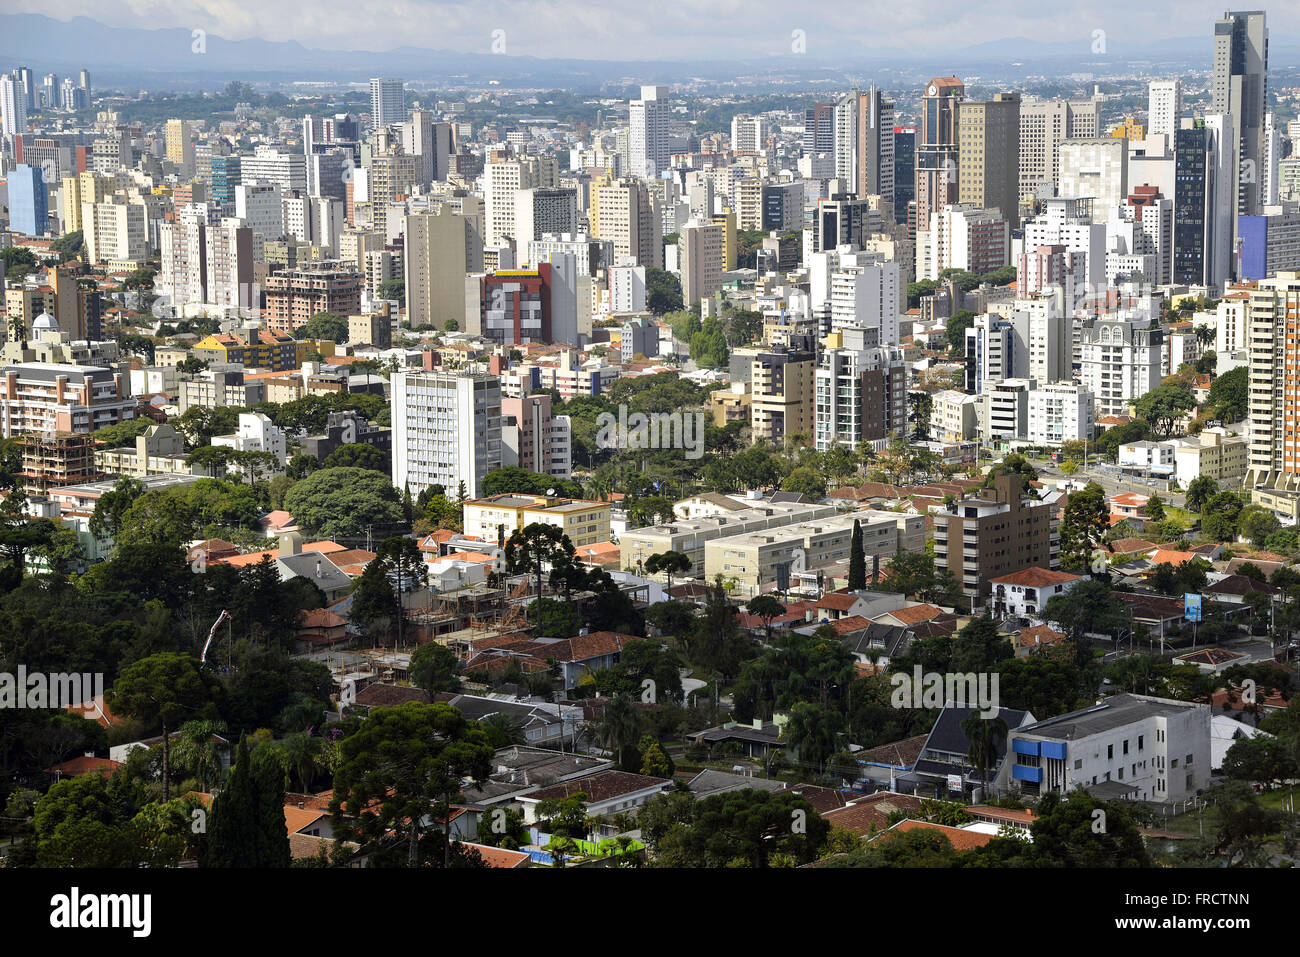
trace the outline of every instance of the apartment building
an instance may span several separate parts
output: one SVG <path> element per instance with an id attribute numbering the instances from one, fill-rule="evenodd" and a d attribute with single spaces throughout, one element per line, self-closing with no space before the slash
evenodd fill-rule
<path id="1" fill-rule="evenodd" d="M 797 434 L 812 436 L 816 420 L 814 389 L 816 360 L 812 352 L 786 350 L 760 352 L 750 363 L 751 405 L 751 427 L 754 441 L 768 441 L 780 445 Z"/>
<path id="2" fill-rule="evenodd" d="M 1013 781 L 1028 794 L 1059 793 L 1082 790 L 1097 798 L 1133 800 L 1165 804 L 1183 803 L 1210 784 L 1211 717 L 1209 705 L 1134 694 L 1120 694 L 1104 699 L 1094 706 L 1011 730 L 1009 737 Z"/>
<path id="3" fill-rule="evenodd" d="M 398 371 L 390 379 L 392 413 L 393 481 L 396 488 L 408 489 L 414 497 L 426 488 L 439 485 L 454 496 L 463 482 L 468 496 L 481 496 L 483 478 L 502 463 L 501 418 L 501 380 L 495 375 L 467 374 L 463 375 L 422 371 Z"/>
<path id="4" fill-rule="evenodd" d="M 620 537 L 621 563 L 623 568 L 636 568 L 652 555 L 668 551 L 677 551 L 687 556 L 696 570 L 705 566 L 705 544 L 711 540 L 755 531 L 773 529 L 801 522 L 829 518 L 839 514 L 836 506 L 776 501 L 762 498 L 756 491 L 752 498 L 729 497 L 743 507 L 725 514 L 709 515 L 692 519 L 677 519 L 658 525 L 626 530 Z"/>
<path id="5" fill-rule="evenodd" d="M 925 516 L 899 513 L 863 511 L 715 538 L 704 543 L 704 578 L 711 581 L 718 575 L 737 581 L 738 591 L 744 595 L 755 595 L 772 588 L 778 580 L 778 569 L 787 564 L 792 571 L 811 571 L 847 561 L 850 555 L 853 526 L 857 520 L 862 530 L 864 552 L 868 559 L 878 558 L 882 565 L 901 551 L 919 551 L 924 545 Z"/>
<path id="6" fill-rule="evenodd" d="M 0 437 L 8 439 L 24 433 L 89 433 L 133 418 L 136 402 L 129 396 L 125 374 L 107 368 L 51 363 L 20 363 L 0 368 Z"/>
<path id="7" fill-rule="evenodd" d="M 953 502 L 933 515 L 935 566 L 951 572 L 975 611 L 986 604 L 993 578 L 1029 567 L 1052 568 L 1058 564 L 1059 540 L 1055 506 L 1023 494 L 1021 476 L 1012 474 L 998 476 L 992 489 L 981 489 Z"/>
<path id="8" fill-rule="evenodd" d="M 1181 487 L 1186 488 L 1193 478 L 1204 475 L 1212 478 L 1220 488 L 1238 488 L 1247 472 L 1249 461 L 1249 446 L 1246 439 L 1221 427 L 1210 427 L 1193 437 L 1173 441 L 1174 474 Z"/>
<path id="9" fill-rule="evenodd" d="M 906 430 L 907 392 L 907 367 L 900 347 L 855 348 L 845 344 L 845 333 L 832 333 L 815 374 L 815 443 L 820 452 L 839 444 L 855 450 L 862 444 L 886 438 L 892 433 L 903 434 Z"/>
<path id="10" fill-rule="evenodd" d="M 1145 316 L 1126 317 L 1118 315 L 1086 319 L 1080 325 L 1081 362 L 1079 382 L 1094 395 L 1098 416 L 1126 414 L 1130 404 L 1160 385 L 1165 331 Z"/>
<path id="11" fill-rule="evenodd" d="M 561 528 L 576 548 L 609 541 L 611 537 L 610 521 L 611 507 L 609 503 L 541 495 L 525 495 L 506 493 L 485 498 L 467 500 L 464 504 L 464 534 L 492 543 L 503 542 L 513 533 L 535 523 L 551 525 Z"/>
<path id="12" fill-rule="evenodd" d="M 227 365 L 238 364 L 248 368 L 279 372 L 297 369 L 306 358 L 308 343 L 259 328 L 248 328 L 237 332 L 212 334 L 195 344 L 193 353 L 196 358 L 212 363 Z"/>
<path id="13" fill-rule="evenodd" d="M 287 269 L 268 276 L 263 283 L 265 294 L 265 316 L 272 332 L 290 334 L 317 313 L 330 312 L 340 316 L 358 315 L 361 311 L 361 290 L 363 277 L 356 269 L 342 267 L 340 263 L 323 263 L 309 268 Z"/>
<path id="14" fill-rule="evenodd" d="M 945 390 L 932 394 L 930 433 L 934 440 L 947 443 L 956 443 L 978 437 L 980 396 L 952 390 Z"/>
<path id="15" fill-rule="evenodd" d="M 1026 439 L 1033 445 L 1059 446 L 1066 441 L 1090 440 L 1094 433 L 1096 417 L 1093 394 L 1075 381 L 1049 382 L 1028 392 Z"/>
<path id="16" fill-rule="evenodd" d="M 572 474 L 571 424 L 568 416 L 553 416 L 551 396 L 547 394 L 502 398 L 502 466 L 518 466 L 532 472 L 566 478 Z"/>
<path id="17" fill-rule="evenodd" d="M 247 408 L 267 401 L 267 389 L 264 380 L 246 380 L 242 366 L 214 364 L 196 376 L 181 381 L 179 386 L 178 409 L 182 414 L 189 408 L 195 406 L 210 409 L 221 407 Z"/>
<path id="18" fill-rule="evenodd" d="M 200 467 L 192 467 L 186 463 L 185 436 L 170 424 L 157 424 L 149 427 L 146 432 L 136 437 L 134 444 L 110 449 L 101 448 L 94 451 L 94 462 L 100 472 L 111 475 L 138 479 L 155 475 L 203 475 L 207 473 Z"/>

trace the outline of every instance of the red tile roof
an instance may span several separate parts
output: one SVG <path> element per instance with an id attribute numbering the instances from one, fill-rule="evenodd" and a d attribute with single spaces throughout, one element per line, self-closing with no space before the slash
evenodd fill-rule
<path id="1" fill-rule="evenodd" d="M 1038 567 L 1030 567 L 1007 575 L 992 579 L 991 584 L 1001 584 L 1028 587 L 1043 587 L 1064 584 L 1079 580 L 1082 576 Z"/>

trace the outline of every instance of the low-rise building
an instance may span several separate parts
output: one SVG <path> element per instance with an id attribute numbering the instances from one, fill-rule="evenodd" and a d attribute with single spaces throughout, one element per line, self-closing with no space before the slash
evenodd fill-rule
<path id="1" fill-rule="evenodd" d="M 1170 804 L 1186 801 L 1209 783 L 1211 768 L 1211 711 L 1208 705 L 1133 694 L 1122 694 L 1107 698 L 1094 706 L 1011 730 L 1009 740 L 1013 756 L 1012 777 L 1026 793 L 1038 795 L 1051 791 L 1063 794 L 1079 788 L 1100 799 L 1125 799 Z"/>
<path id="2" fill-rule="evenodd" d="M 534 523 L 553 525 L 562 529 L 576 548 L 610 540 L 610 503 L 545 496 L 505 493 L 481 499 L 467 500 L 464 504 L 464 533 L 489 542 L 505 541 L 514 532 Z"/>
<path id="3" fill-rule="evenodd" d="M 1082 576 L 1040 567 L 1031 567 L 1003 576 L 991 579 L 990 610 L 994 617 L 1025 619 L 1041 621 L 1044 608 L 1051 598 L 1067 592 L 1082 580 Z"/>

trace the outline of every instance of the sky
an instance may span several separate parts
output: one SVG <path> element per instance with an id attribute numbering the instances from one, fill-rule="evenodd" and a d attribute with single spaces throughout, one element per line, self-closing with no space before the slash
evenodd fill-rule
<path id="1" fill-rule="evenodd" d="M 1161 39 L 1204 36 L 1208 45 L 1213 23 L 1225 9 L 1224 0 L 1097 0 L 1083 3 L 1040 0 L 848 0 L 794 4 L 787 0 L 657 0 L 346 0 L 61 0 L 55 11 L 46 0 L 5 0 L 6 12 L 51 15 L 63 20 L 82 14 L 113 27 L 202 29 L 228 39 L 295 40 L 308 48 L 381 51 L 400 46 L 557 58 L 598 59 L 707 59 L 789 55 L 800 42 L 809 57 L 834 57 L 895 52 L 928 53 L 1016 37 L 1047 43 L 1077 43 L 1085 55 L 1100 30 L 1110 37 Z M 1300 37 L 1300 3 L 1289 0 L 1267 9 L 1271 37 Z"/>

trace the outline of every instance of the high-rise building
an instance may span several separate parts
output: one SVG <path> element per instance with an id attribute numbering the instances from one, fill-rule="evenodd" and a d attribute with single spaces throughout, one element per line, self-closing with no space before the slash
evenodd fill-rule
<path id="1" fill-rule="evenodd" d="M 1151 81 L 1149 85 L 1149 101 L 1147 135 L 1164 135 L 1172 139 L 1179 128 L 1182 109 L 1182 79 Z"/>
<path id="2" fill-rule="evenodd" d="M 1229 12 L 1215 23 L 1211 111 L 1215 113 L 1231 116 L 1237 144 L 1235 170 L 1236 213 L 1244 215 L 1254 215 L 1260 212 L 1261 173 L 1264 159 L 1264 125 L 1267 106 L 1268 36 L 1265 11 Z"/>
<path id="3" fill-rule="evenodd" d="M 519 467 L 534 473 L 566 478 L 572 474 L 571 449 L 571 431 L 569 417 L 552 415 L 552 395 L 544 394 L 501 398 L 502 426 L 502 465 Z"/>
<path id="4" fill-rule="evenodd" d="M 282 151 L 273 146 L 263 144 L 256 148 L 253 155 L 240 157 L 240 181 L 246 183 L 252 182 L 275 183 L 282 191 L 305 190 L 307 186 L 306 169 L 306 157 L 299 153 Z"/>
<path id="5" fill-rule="evenodd" d="M 213 155 L 209 162 L 209 182 L 212 200 L 219 203 L 233 203 L 235 199 L 235 189 L 241 182 L 241 158 L 236 155 Z"/>
<path id="6" fill-rule="evenodd" d="M 462 482 L 469 497 L 481 496 L 483 477 L 502 464 L 502 399 L 500 378 L 494 375 L 460 375 L 418 371 L 398 371 L 391 376 L 393 485 L 416 496 L 430 486 L 441 485 L 449 496 L 456 496 Z"/>
<path id="7" fill-rule="evenodd" d="M 909 217 L 909 205 L 915 201 L 915 171 L 917 132 L 916 127 L 894 126 L 894 219 L 897 224 L 909 224 L 909 237 L 914 238 L 915 228 L 915 220 Z"/>
<path id="8" fill-rule="evenodd" d="M 623 178 L 592 186 L 595 198 L 589 209 L 592 231 L 598 238 L 613 242 L 615 258 L 630 257 L 639 265 L 656 268 L 663 268 L 662 224 L 658 209 L 649 190 L 643 181 L 630 178 Z"/>
<path id="9" fill-rule="evenodd" d="M 1059 149 L 1059 165 L 1058 196 L 1092 199 L 1092 213 L 1097 221 L 1105 222 L 1114 210 L 1124 203 L 1128 195 L 1128 144 L 1126 140 L 1110 137 L 1078 138 L 1063 142 Z"/>
<path id="10" fill-rule="evenodd" d="M 811 351 L 785 349 L 758 352 L 750 363 L 751 405 L 751 426 L 754 442 L 767 441 L 780 446 L 796 435 L 812 436 L 816 421 L 815 408 L 814 381 L 817 360 Z"/>
<path id="11" fill-rule="evenodd" d="M 959 107 L 959 127 L 958 194 L 960 203 L 996 211 L 1014 230 L 1019 228 L 1020 97 L 1018 93 L 996 93 L 992 100 L 982 101 L 964 100 Z"/>
<path id="12" fill-rule="evenodd" d="M 188 121 L 181 119 L 170 119 L 165 126 L 165 159 L 178 165 L 181 169 L 182 178 L 187 178 L 193 175 L 195 167 L 195 152 Z"/>
<path id="13" fill-rule="evenodd" d="M 722 285 L 722 277 L 725 270 L 725 240 L 723 226 L 691 219 L 679 232 L 680 265 L 683 300 L 688 308 L 698 303 L 701 299 L 712 297 Z"/>
<path id="14" fill-rule="evenodd" d="M 17 136 L 26 130 L 27 123 L 27 92 L 18 76 L 3 73 L 0 77 L 0 138 L 7 140 Z"/>
<path id="15" fill-rule="evenodd" d="M 1044 100 L 1021 102 L 1020 157 L 1020 195 L 1022 204 L 1031 203 L 1033 199 L 1062 194 L 1057 189 L 1060 172 L 1060 146 L 1063 141 L 1076 138 L 1096 138 L 1100 132 L 1099 101 Z"/>
<path id="16" fill-rule="evenodd" d="M 927 85 L 922 98 L 920 132 L 921 138 L 917 147 L 915 171 L 916 220 L 919 228 L 928 223 L 933 212 L 958 201 L 959 145 L 959 105 L 965 96 L 964 83 L 956 77 L 933 78 Z"/>
<path id="17" fill-rule="evenodd" d="M 419 158 L 404 152 L 399 144 L 393 143 L 387 151 L 382 153 L 372 153 L 367 171 L 372 228 L 382 236 L 387 236 L 390 205 L 409 195 L 418 181 Z"/>
<path id="18" fill-rule="evenodd" d="M 918 231 L 916 277 L 937 280 L 944 270 L 954 268 L 981 275 L 1009 265 L 1010 247 L 1010 225 L 995 212 L 952 203 L 930 214 L 929 227 L 923 235 Z"/>
<path id="19" fill-rule="evenodd" d="M 29 67 L 20 66 L 12 72 L 20 83 L 25 96 L 25 106 L 27 113 L 31 112 L 39 107 L 37 87 L 33 71 Z"/>
<path id="20" fill-rule="evenodd" d="M 903 434 L 906 430 L 906 393 L 907 367 L 899 346 L 865 346 L 863 330 L 847 327 L 831 336 L 832 344 L 821 354 L 819 367 L 815 371 L 815 441 L 817 449 L 824 452 L 836 444 L 855 450 L 862 444 L 886 438 L 892 433 Z"/>
<path id="21" fill-rule="evenodd" d="M 834 105 L 830 103 L 817 103 L 805 110 L 804 129 L 802 146 L 804 154 L 817 153 L 835 153 L 835 134 Z"/>
<path id="22" fill-rule="evenodd" d="M 445 204 L 435 210 L 408 215 L 405 222 L 403 264 L 408 318 L 413 329 L 433 326 L 442 329 L 450 318 L 460 322 L 465 308 L 465 277 L 469 274 L 481 272 L 483 267 L 483 247 L 481 214 L 476 224 L 474 217 L 458 214 Z"/>
<path id="23" fill-rule="evenodd" d="M 1294 424 L 1300 416 L 1300 365 L 1292 348 L 1300 338 L 1300 272 L 1287 271 L 1259 281 L 1249 292 L 1249 461 L 1245 488 L 1271 491 L 1273 500 L 1260 502 L 1283 514 L 1295 515 L 1300 497 L 1300 447 L 1294 434 Z"/>
<path id="24" fill-rule="evenodd" d="M 554 190 L 558 185 L 558 171 L 555 161 L 550 158 L 516 158 L 488 162 L 484 172 L 484 203 L 486 218 L 486 246 L 497 249 L 516 236 L 515 212 L 516 208 L 516 194 L 521 190 L 541 188 Z M 518 248 L 526 248 L 526 242 Z"/>
<path id="25" fill-rule="evenodd" d="M 875 194 L 881 196 L 882 209 L 893 211 L 897 184 L 894 133 L 894 103 L 884 98 L 882 91 L 872 85 L 868 90 L 857 94 L 855 131 L 856 141 L 854 154 L 856 162 L 852 190 L 860 200 Z"/>
<path id="26" fill-rule="evenodd" d="M 1114 316 L 1084 319 L 1080 326 L 1081 349 L 1080 384 L 1094 394 L 1098 415 L 1124 415 L 1130 404 L 1160 385 L 1164 342 L 1164 333 L 1160 326 L 1151 324 L 1148 316 Z"/>
<path id="27" fill-rule="evenodd" d="M 45 236 L 48 231 L 48 196 L 43 174 L 40 168 L 20 163 L 8 174 L 9 214 L 10 226 L 13 230 L 32 237 Z"/>
<path id="28" fill-rule="evenodd" d="M 404 84 L 402 78 L 379 77 L 370 79 L 370 88 L 371 106 L 370 110 L 372 127 L 377 130 L 389 125 L 405 122 L 406 116 L 404 93 Z"/>
<path id="29" fill-rule="evenodd" d="M 668 120 L 668 87 L 661 85 L 651 86 L 641 86 L 641 99 L 631 100 L 629 106 L 629 133 L 628 138 L 629 168 L 632 175 L 644 179 L 658 178 L 659 173 L 669 168 Z"/>
<path id="30" fill-rule="evenodd" d="M 560 235 L 576 233 L 578 222 L 578 200 L 576 188 L 531 188 L 518 190 L 515 194 L 515 231 L 513 236 L 518 254 L 526 255 L 529 243 L 539 240 L 547 233 Z"/>
<path id="31" fill-rule="evenodd" d="M 731 132 L 731 147 L 734 152 L 758 152 L 764 149 L 768 135 L 767 121 L 762 117 L 739 114 L 732 119 Z"/>
<path id="32" fill-rule="evenodd" d="M 829 277 L 830 331 L 837 331 L 852 328 L 865 329 L 863 347 L 896 345 L 899 340 L 899 319 L 904 295 L 899 264 L 886 261 L 882 254 L 861 252 L 839 252 L 834 270 Z"/>
<path id="33" fill-rule="evenodd" d="M 1229 279 L 1235 220 L 1235 178 L 1232 166 L 1236 141 L 1229 116 L 1218 115 L 1185 122 L 1184 127 L 1176 131 L 1176 185 L 1175 189 L 1172 264 L 1173 283 L 1218 287 Z"/>

